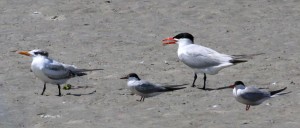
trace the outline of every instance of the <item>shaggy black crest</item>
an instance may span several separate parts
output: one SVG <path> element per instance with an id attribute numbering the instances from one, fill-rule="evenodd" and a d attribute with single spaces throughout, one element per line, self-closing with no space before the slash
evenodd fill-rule
<path id="1" fill-rule="evenodd" d="M 194 38 L 193 35 L 192 35 L 188 33 L 181 33 L 173 37 L 174 38 L 178 39 L 185 38 L 189 39 L 193 42 L 194 42 Z"/>
<path id="2" fill-rule="evenodd" d="M 38 51 L 33 53 L 36 55 L 40 55 L 48 57 L 48 52 L 44 51 Z"/>
<path id="3" fill-rule="evenodd" d="M 245 84 L 241 81 L 237 81 L 233 84 L 236 85 L 243 85 Z"/>
<path id="4" fill-rule="evenodd" d="M 139 81 L 140 79 L 136 73 L 131 73 L 127 76 L 129 77 L 133 77 L 138 79 Z"/>

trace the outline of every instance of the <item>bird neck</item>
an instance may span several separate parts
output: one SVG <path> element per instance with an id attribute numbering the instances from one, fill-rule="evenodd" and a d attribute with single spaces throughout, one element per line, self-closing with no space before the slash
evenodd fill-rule
<path id="1" fill-rule="evenodd" d="M 127 84 L 129 87 L 136 86 L 139 81 L 137 78 L 133 77 L 129 77 L 128 80 Z"/>
<path id="2" fill-rule="evenodd" d="M 39 64 L 44 63 L 49 61 L 49 59 L 47 57 L 43 56 L 34 56 L 32 60 L 32 64 Z"/>
<path id="3" fill-rule="evenodd" d="M 130 77 L 129 76 L 128 81 L 139 81 L 139 79 L 135 77 Z"/>
<path id="4" fill-rule="evenodd" d="M 38 56 L 34 56 L 32 57 L 33 61 L 40 60 L 48 59 L 47 58 L 47 57 L 39 55 Z"/>
<path id="5" fill-rule="evenodd" d="M 194 44 L 193 43 L 190 39 L 179 39 L 177 42 L 177 43 L 179 46 L 180 47 L 185 46 L 190 44 Z"/>
<path id="6" fill-rule="evenodd" d="M 234 87 L 238 90 L 239 89 L 243 89 L 247 88 L 243 85 L 237 85 Z"/>

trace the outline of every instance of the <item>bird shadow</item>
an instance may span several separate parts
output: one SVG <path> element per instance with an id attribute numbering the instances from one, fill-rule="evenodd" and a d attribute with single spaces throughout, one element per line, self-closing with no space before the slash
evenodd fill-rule
<path id="1" fill-rule="evenodd" d="M 221 89 L 215 88 L 204 88 L 206 89 L 200 88 L 196 88 L 201 90 L 208 91 L 219 90 Z"/>
<path id="2" fill-rule="evenodd" d="M 178 84 L 169 84 L 163 83 L 165 84 L 160 84 L 166 87 L 176 87 L 190 85 L 188 83 Z"/>
<path id="3" fill-rule="evenodd" d="M 74 93 L 75 94 L 69 93 L 65 94 L 68 95 L 78 96 L 87 95 L 91 95 L 96 93 L 96 90 L 93 91 L 89 93 L 83 94 L 79 93 L 81 94 L 76 94 Z"/>
<path id="4" fill-rule="evenodd" d="M 85 89 L 88 88 L 92 88 L 92 86 L 71 86 L 70 90 L 71 89 L 83 89 L 81 88 Z"/>

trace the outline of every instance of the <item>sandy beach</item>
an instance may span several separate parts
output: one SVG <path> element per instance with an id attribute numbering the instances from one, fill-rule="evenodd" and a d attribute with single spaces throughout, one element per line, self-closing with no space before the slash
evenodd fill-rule
<path id="1" fill-rule="evenodd" d="M 185 1 L 175 0 L 168 1 L 134 0 L 106 0 L 102 1 L 94 0 L 0 0 L 0 9 L 0 128 L 7 128 L 170 128 L 284 128 L 300 128 L 300 51 L 300 0 L 263 0 L 259 1 L 217 0 L 189 0 Z M 190 87 L 193 79 L 193 71 L 177 59 L 177 45 L 162 46 L 162 39 L 173 36 L 182 32 L 187 32 L 195 35 L 195 43 L 211 48 L 219 52 L 232 55 L 243 54 L 266 53 L 263 55 L 257 56 L 247 62 L 221 70 L 217 75 L 208 75 L 207 87 L 216 88 L 230 85 L 239 79 L 247 85 L 254 85 L 272 90 L 288 87 L 286 91 L 291 93 L 268 100 L 260 105 L 251 107 L 249 111 L 245 111 L 245 106 L 234 99 L 231 89 L 227 89 L 215 91 L 205 91 Z M 73 64 L 81 68 L 101 68 L 105 70 L 90 72 L 86 76 L 73 78 L 67 82 L 77 89 L 62 90 L 63 97 L 57 97 L 58 91 L 57 86 L 49 84 L 44 96 L 40 95 L 43 88 L 43 82 L 34 76 L 30 69 L 31 58 L 17 54 L 16 51 L 38 49 L 48 50 L 50 58 L 64 63 Z M 135 101 L 141 97 L 131 94 L 126 85 L 126 81 L 119 78 L 133 72 L 138 73 L 141 78 L 155 83 L 166 84 L 188 84 L 186 89 L 166 93 L 147 99 L 143 102 Z M 203 87 L 203 75 L 199 73 L 196 85 Z"/>

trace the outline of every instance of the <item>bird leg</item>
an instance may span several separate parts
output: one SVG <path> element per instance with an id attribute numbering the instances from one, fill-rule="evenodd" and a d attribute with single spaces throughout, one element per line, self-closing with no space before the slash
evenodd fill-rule
<path id="1" fill-rule="evenodd" d="M 193 83 L 191 87 L 195 87 L 195 82 L 197 78 L 197 74 L 195 72 L 194 77 Z"/>
<path id="2" fill-rule="evenodd" d="M 41 95 L 43 95 L 46 89 L 46 83 L 44 83 L 44 87 L 42 92 Z"/>
<path id="3" fill-rule="evenodd" d="M 203 78 L 204 84 L 202 88 L 200 88 L 198 89 L 206 90 L 205 85 L 206 87 L 206 80 L 207 78 L 205 73 L 204 72 L 204 77 Z"/>
<path id="4" fill-rule="evenodd" d="M 61 89 L 60 84 L 56 84 L 58 85 L 59 93 L 58 97 L 59 96 L 61 96 Z"/>
<path id="5" fill-rule="evenodd" d="M 246 111 L 248 111 L 250 107 L 250 105 L 246 105 Z"/>
<path id="6" fill-rule="evenodd" d="M 144 101 L 145 97 L 141 96 L 141 99 L 140 100 L 136 100 L 141 102 Z"/>

